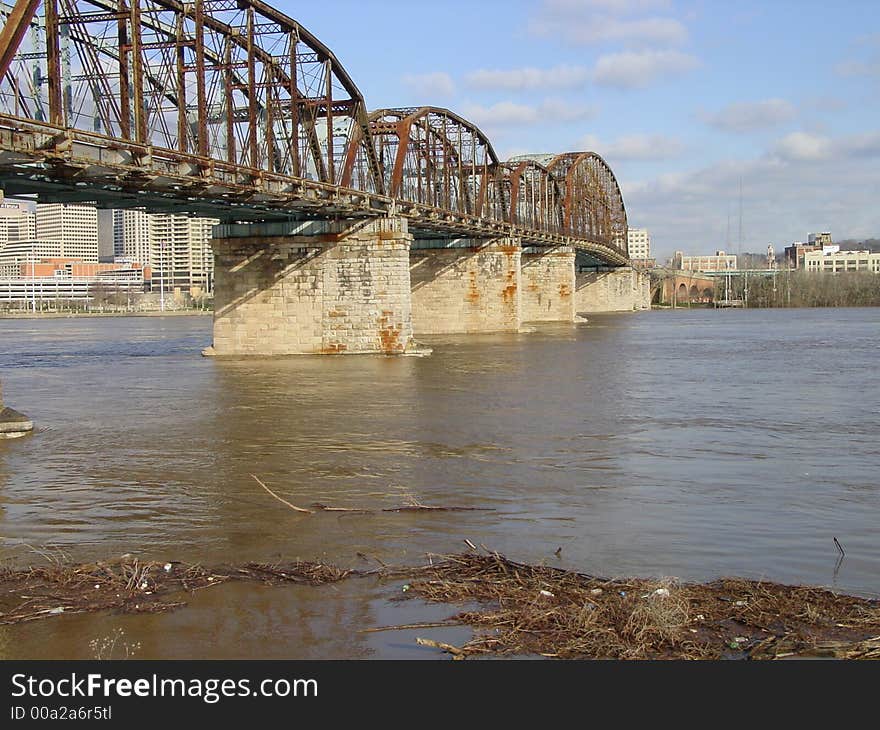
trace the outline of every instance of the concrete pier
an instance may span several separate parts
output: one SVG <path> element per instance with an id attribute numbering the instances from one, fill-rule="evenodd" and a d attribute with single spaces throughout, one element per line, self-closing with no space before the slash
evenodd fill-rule
<path id="1" fill-rule="evenodd" d="M 33 422 L 26 416 L 11 408 L 4 407 L 2 392 L 2 384 L 0 384 L 0 439 L 8 439 L 20 437 L 26 435 L 32 431 L 34 427 Z"/>
<path id="2" fill-rule="evenodd" d="M 412 238 L 402 217 L 361 221 L 313 221 L 299 223 L 216 225 L 212 239 L 215 261 L 215 303 L 213 347 L 204 354 L 218 355 L 348 354 L 363 353 L 402 354 L 413 348 L 409 266 L 409 251 Z"/>
<path id="3" fill-rule="evenodd" d="M 264 356 L 306 354 L 402 354 L 427 352 L 413 341 L 413 335 L 520 332 L 524 322 L 574 322 L 578 313 L 624 311 L 649 308 L 649 277 L 630 268 L 578 273 L 575 250 L 567 245 L 552 248 L 524 247 L 516 238 L 413 238 L 403 217 L 378 219 L 217 225 L 212 236 L 215 265 L 215 296 L 213 344 L 204 354 L 223 356 Z"/>
<path id="4" fill-rule="evenodd" d="M 415 242 L 410 252 L 410 269 L 413 327 L 415 334 L 518 332 L 521 325 L 521 247 L 517 239 L 502 238 L 498 239 L 457 239 L 441 241 L 421 240 Z"/>
<path id="5" fill-rule="evenodd" d="M 628 267 L 624 267 L 613 270 L 594 272 L 578 272 L 576 276 L 575 295 L 575 313 L 619 312 L 650 309 L 650 280 L 648 274 Z"/>
<path id="6" fill-rule="evenodd" d="M 523 252 L 521 269 L 522 283 L 522 321 L 527 322 L 573 322 L 575 318 L 575 250 L 570 247 L 559 247 L 551 249 L 541 250 L 530 249 Z"/>

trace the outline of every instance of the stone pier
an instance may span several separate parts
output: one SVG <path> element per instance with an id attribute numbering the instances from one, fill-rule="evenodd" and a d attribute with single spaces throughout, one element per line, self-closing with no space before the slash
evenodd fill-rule
<path id="1" fill-rule="evenodd" d="M 412 315 L 414 333 L 422 334 L 500 332 L 518 332 L 521 325 L 521 247 L 517 239 L 486 239 L 416 240 L 410 252 L 410 275 L 412 290 Z"/>
<path id="2" fill-rule="evenodd" d="M 0 439 L 8 439 L 23 436 L 31 432 L 34 427 L 33 422 L 24 415 L 10 408 L 4 406 L 2 392 L 2 384 L 0 384 Z"/>
<path id="3" fill-rule="evenodd" d="M 522 287 L 521 307 L 523 322 L 573 322 L 575 317 L 575 250 L 570 247 L 558 247 L 553 249 L 527 249 L 523 251 L 521 267 Z"/>
<path id="4" fill-rule="evenodd" d="M 218 225 L 214 230 L 212 242 L 215 265 L 215 302 L 213 347 L 204 352 L 211 355 L 265 355 L 373 353 L 400 354 L 412 348 L 412 320 L 409 259 L 411 239 L 405 218 L 388 218 L 359 221 L 317 221 L 282 223 Z"/>
<path id="5" fill-rule="evenodd" d="M 648 274 L 628 267 L 622 267 L 614 270 L 591 272 L 578 272 L 576 276 L 575 301 L 575 309 L 578 314 L 585 313 L 618 312 L 650 309 L 650 282 Z"/>

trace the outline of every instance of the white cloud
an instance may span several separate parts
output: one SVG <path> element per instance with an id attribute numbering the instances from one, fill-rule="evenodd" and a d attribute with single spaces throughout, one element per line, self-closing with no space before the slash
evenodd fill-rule
<path id="1" fill-rule="evenodd" d="M 577 147 L 582 150 L 596 152 L 608 161 L 621 160 L 653 160 L 668 159 L 678 157 L 685 149 L 684 145 L 679 139 L 659 134 L 633 134 L 620 136 L 616 140 L 604 143 L 598 138 L 592 135 L 588 135 L 579 140 Z"/>
<path id="2" fill-rule="evenodd" d="M 462 116 L 478 126 L 499 126 L 526 125 L 536 123 L 538 116 L 537 109 L 532 106 L 510 102 L 500 102 L 488 107 L 476 104 L 466 104 L 462 110 Z"/>
<path id="3" fill-rule="evenodd" d="M 589 10 L 597 10 L 617 14 L 624 14 L 647 10 L 666 9 L 670 7 L 670 0 L 545 0 L 544 5 L 547 10 L 560 12 L 581 12 Z"/>
<path id="4" fill-rule="evenodd" d="M 598 112 L 596 106 L 572 102 L 558 98 L 550 98 L 545 100 L 537 107 L 541 116 L 541 120 L 549 123 L 558 122 L 568 122 L 579 121 L 594 118 Z"/>
<path id="5" fill-rule="evenodd" d="M 823 114 L 840 112 L 850 106 L 850 102 L 836 96 L 825 94 L 820 94 L 801 98 L 799 105 L 802 110 L 809 113 L 813 113 L 817 112 Z"/>
<path id="6" fill-rule="evenodd" d="M 838 75 L 845 77 L 880 77 L 880 33 L 872 32 L 857 37 L 852 45 L 852 49 L 860 58 L 850 58 L 837 63 L 833 68 Z"/>
<path id="7" fill-rule="evenodd" d="M 462 109 L 462 116 L 480 127 L 492 128 L 512 126 L 523 126 L 539 124 L 550 124 L 583 120 L 595 116 L 596 110 L 592 106 L 568 102 L 561 99 L 547 99 L 537 105 L 520 104 L 506 101 L 487 106 L 476 104 L 466 104 Z"/>
<path id="8" fill-rule="evenodd" d="M 582 66 L 561 65 L 548 69 L 540 69 L 532 67 L 506 70 L 488 70 L 482 69 L 469 73 L 464 80 L 471 87 L 477 89 L 499 89 L 515 91 L 552 88 L 556 89 L 577 88 L 586 84 L 590 79 L 591 75 L 590 70 Z"/>
<path id="9" fill-rule="evenodd" d="M 880 156 L 880 131 L 867 133 L 852 135 L 838 142 L 834 147 L 835 153 L 842 157 L 859 158 L 871 158 Z"/>
<path id="10" fill-rule="evenodd" d="M 830 230 L 836 239 L 861 238 L 880 235 L 880 208 L 876 204 L 877 159 L 880 155 L 880 135 L 879 131 L 835 138 L 801 132 L 785 136 L 767 153 L 747 161 L 723 161 L 695 170 L 665 174 L 649 180 L 633 180 L 621 175 L 620 181 L 630 219 L 637 220 L 651 230 L 657 254 L 661 259 L 677 249 L 704 254 L 726 246 L 727 216 L 731 215 L 731 246 L 734 251 L 738 248 L 739 186 L 742 181 L 743 199 L 743 228 L 742 251 L 762 252 L 768 243 L 773 243 L 777 250 L 795 240 L 802 240 L 811 230 Z"/>
<path id="11" fill-rule="evenodd" d="M 806 132 L 798 131 L 785 136 L 777 143 L 775 151 L 781 158 L 792 161 L 810 160 L 811 161 L 828 159 L 833 154 L 831 140 L 823 136 Z"/>
<path id="12" fill-rule="evenodd" d="M 669 50 L 661 51 L 649 50 L 640 52 L 626 52 L 603 55 L 597 60 L 593 75 L 594 82 L 599 85 L 623 88 L 640 88 L 667 77 L 681 75 L 700 66 L 699 60 L 694 56 L 677 51 Z"/>
<path id="13" fill-rule="evenodd" d="M 433 72 L 422 74 L 405 74 L 402 78 L 402 83 L 411 90 L 425 98 L 425 103 L 430 103 L 432 97 L 449 97 L 455 93 L 455 85 L 450 75 L 444 72 Z"/>
<path id="14" fill-rule="evenodd" d="M 793 119 L 796 114 L 796 110 L 792 104 L 782 99 L 768 99 L 761 101 L 732 103 L 715 113 L 705 117 L 708 124 L 724 131 L 742 133 L 765 129 Z"/>
<path id="15" fill-rule="evenodd" d="M 662 16 L 641 16 L 643 12 L 669 8 L 669 3 L 662 0 L 545 0 L 538 12 L 529 22 L 529 30 L 533 35 L 546 38 L 559 38 L 574 45 L 587 45 L 612 42 L 643 43 L 666 45 L 677 45 L 685 42 L 689 34 L 686 28 L 677 18 Z"/>
<path id="16" fill-rule="evenodd" d="M 559 37 L 574 45 L 589 45 L 612 42 L 633 42 L 666 45 L 678 45 L 687 41 L 688 33 L 683 23 L 671 18 L 622 19 L 605 17 L 592 19 L 586 22 L 544 19 L 532 21 L 528 29 L 535 35 L 541 37 Z"/>
<path id="17" fill-rule="evenodd" d="M 868 61 L 848 60 L 838 63 L 835 67 L 835 71 L 838 75 L 846 77 L 870 76 L 880 76 L 880 61 Z"/>

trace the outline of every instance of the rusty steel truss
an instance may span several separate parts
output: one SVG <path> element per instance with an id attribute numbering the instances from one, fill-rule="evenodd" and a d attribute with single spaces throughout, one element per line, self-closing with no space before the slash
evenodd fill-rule
<path id="1" fill-rule="evenodd" d="M 430 107 L 368 111 L 362 95 L 333 53 L 297 22 L 258 0 L 17 0 L 0 3 L 0 183 L 7 195 L 36 195 L 41 201 L 91 202 L 104 207 L 173 211 L 239 221 L 326 217 L 406 216 L 412 230 L 443 236 L 518 237 L 531 246 L 571 245 L 612 265 L 626 264 L 626 213 L 619 187 L 609 166 L 595 153 L 569 153 L 550 158 L 500 162 L 487 137 L 473 124 L 446 109 Z"/>

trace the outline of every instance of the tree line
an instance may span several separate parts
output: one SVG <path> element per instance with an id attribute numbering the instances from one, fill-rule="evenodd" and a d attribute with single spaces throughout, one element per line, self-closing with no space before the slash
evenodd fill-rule
<path id="1" fill-rule="evenodd" d="M 803 271 L 782 269 L 774 276 L 732 276 L 730 299 L 743 298 L 749 307 L 833 307 L 856 306 L 880 306 L 880 275 L 868 272 L 808 273 Z M 726 283 L 720 278 L 716 283 L 716 299 L 723 298 Z"/>

